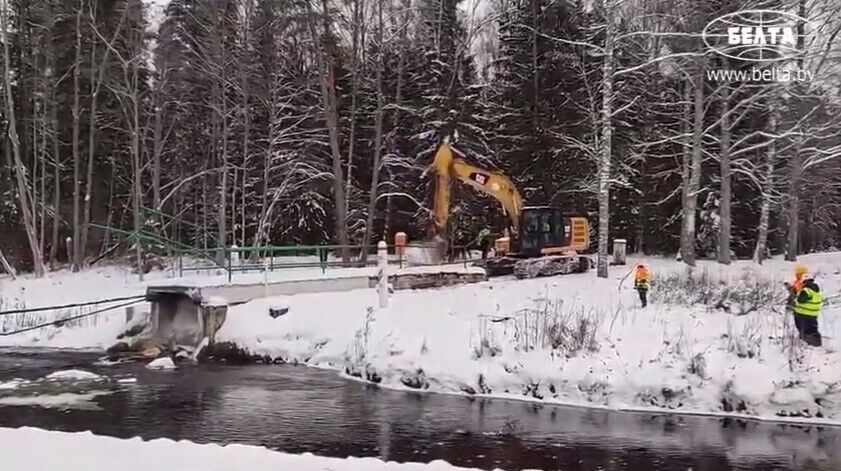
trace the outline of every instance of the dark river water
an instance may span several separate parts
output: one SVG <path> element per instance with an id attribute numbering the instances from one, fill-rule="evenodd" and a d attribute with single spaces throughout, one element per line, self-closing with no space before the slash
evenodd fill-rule
<path id="1" fill-rule="evenodd" d="M 42 386 L 0 391 L 0 427 L 31 426 L 54 430 L 75 431 L 90 430 L 97 434 L 126 437 L 185 439 L 201 443 L 245 443 L 293 453 L 309 452 L 330 456 L 373 456 L 396 461 L 427 461 L 442 459 L 457 465 L 484 468 L 566 470 L 774 470 L 781 469 L 841 470 L 841 428 L 792 426 L 712 418 L 612 412 L 543 405 L 515 401 L 471 399 L 467 397 L 390 391 L 341 378 L 334 372 L 301 367 L 260 365 L 246 366 L 204 365 L 169 371 L 150 371 L 140 365 L 96 366 L 97 355 L 74 352 L 18 352 L 0 350 L 0 383 L 16 378 L 35 380 L 58 370 L 81 369 L 110 377 L 111 382 L 65 387 L 75 394 L 97 389 L 104 393 L 85 404 L 59 407 L 36 405 L 4 405 L 3 398 L 62 393 L 64 386 Z"/>

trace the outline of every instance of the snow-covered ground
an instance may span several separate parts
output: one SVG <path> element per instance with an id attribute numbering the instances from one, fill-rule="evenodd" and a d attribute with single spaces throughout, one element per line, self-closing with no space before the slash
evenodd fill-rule
<path id="1" fill-rule="evenodd" d="M 259 300 L 232 309 L 216 340 L 233 342 L 254 355 L 334 369 L 390 387 L 465 394 L 477 394 L 619 409 L 669 409 L 695 413 L 731 413 L 767 418 L 794 415 L 841 422 L 841 338 L 835 305 L 829 303 L 820 323 L 826 346 L 812 349 L 793 338 L 792 319 L 774 303 L 742 316 L 736 313 L 750 310 L 750 296 L 734 296 L 720 305 L 682 305 L 689 293 L 664 293 L 667 287 L 655 286 L 651 296 L 662 301 L 640 310 L 630 279 L 619 285 L 631 267 L 613 268 L 611 279 L 597 279 L 594 273 L 521 281 L 507 279 L 430 291 L 395 292 L 387 309 L 376 309 L 377 295 L 371 290 L 300 295 Z M 736 293 L 779 292 L 780 304 L 784 298 L 782 282 L 791 277 L 792 263 L 771 260 L 760 269 L 744 261 L 727 267 L 702 262 L 695 272 L 712 280 L 711 289 Z M 828 297 L 839 293 L 841 253 L 804 256 Z M 685 271 L 684 266 L 665 259 L 647 260 L 660 280 Z M 269 316 L 269 306 L 288 305 L 289 313 L 276 319 Z"/>
<path id="2" fill-rule="evenodd" d="M 656 277 L 649 308 L 640 309 L 630 279 L 622 280 L 632 267 L 611 267 L 610 279 L 597 279 L 594 272 L 533 280 L 495 279 L 488 282 L 433 290 L 396 291 L 387 309 L 378 310 L 375 290 L 307 294 L 258 300 L 231 308 L 216 340 L 232 342 L 256 356 L 332 369 L 394 388 L 495 396 L 618 409 L 667 409 L 698 413 L 732 413 L 772 419 L 795 414 L 810 420 L 841 422 L 841 336 L 837 295 L 841 289 L 841 252 L 800 257 L 814 273 L 829 300 L 820 324 L 825 346 L 811 349 L 794 338 L 791 317 L 780 309 L 784 296 L 783 281 L 791 277 L 793 263 L 773 259 L 761 267 L 745 261 L 726 267 L 704 261 L 695 269 L 696 285 L 691 291 L 675 289 L 674 281 L 685 276 L 686 266 L 669 259 L 647 259 Z M 46 293 L 49 302 L 93 293 L 105 297 L 143 291 L 133 275 L 105 277 L 97 271 L 74 275 L 53 275 L 47 280 L 3 281 L 2 296 L 8 299 L 8 284 L 27 297 L 26 304 L 42 304 L 36 293 Z M 125 321 L 121 315 L 102 318 L 96 325 L 44 329 L 21 337 L 0 337 L 0 344 L 85 347 L 101 347 L 111 344 Z M 760 304 L 759 310 L 750 310 L 753 297 L 779 296 L 779 302 Z M 269 307 L 288 306 L 289 312 L 276 318 L 269 316 Z M 296 276 L 294 270 L 275 272 L 273 276 Z M 692 304 L 693 298 L 705 298 L 706 304 Z"/>
<path id="3" fill-rule="evenodd" d="M 3 469 L 14 470 L 112 471 L 118 469 L 122 471 L 175 470 L 229 471 L 234 470 L 266 471 L 271 470 L 320 471 L 334 470 L 353 471 L 421 470 L 425 471 L 466 470 L 441 461 L 434 461 L 428 464 L 387 462 L 374 458 L 348 458 L 344 459 L 323 457 L 308 454 L 296 455 L 272 451 L 261 447 L 238 445 L 197 444 L 192 442 L 163 439 L 144 441 L 140 438 L 122 439 L 94 435 L 89 432 L 74 433 L 51 431 L 25 427 L 17 429 L 0 428 L 0 455 Z"/>
<path id="4" fill-rule="evenodd" d="M 110 265 L 74 273 L 69 270 L 55 271 L 38 280 L 30 274 L 19 276 L 15 281 L 6 276 L 0 276 L 0 312 L 5 311 L 111 299 L 144 294 L 147 286 L 159 284 L 176 284 L 186 286 L 217 286 L 229 284 L 227 272 L 220 269 L 207 269 L 186 271 L 179 277 L 174 267 L 152 271 L 139 281 L 138 275 L 122 265 Z M 63 348 L 86 348 L 103 349 L 113 344 L 117 335 L 125 329 L 124 309 L 69 322 L 65 327 L 48 327 L 10 336 L 0 336 L 0 346 L 33 346 Z M 261 271 L 235 272 L 230 284 L 249 284 L 269 282 L 366 276 L 376 276 L 377 267 L 353 268 L 340 268 L 298 267 Z M 0 333 L 42 324 L 55 320 L 85 314 L 117 303 L 62 309 L 57 311 L 41 311 L 0 317 Z M 434 271 L 470 271 L 476 268 L 455 264 L 445 267 L 403 267 L 399 273 L 413 274 Z M 316 263 L 316 257 L 275 257 L 275 267 L 300 263 Z M 139 312 L 150 312 L 150 306 L 143 301 L 133 307 Z M 186 261 L 185 267 L 196 268 L 198 261 Z M 397 265 L 390 265 L 390 270 L 397 271 Z"/>

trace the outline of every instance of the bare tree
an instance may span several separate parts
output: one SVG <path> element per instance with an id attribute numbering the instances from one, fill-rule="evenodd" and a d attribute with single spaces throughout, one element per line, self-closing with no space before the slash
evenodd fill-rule
<path id="1" fill-rule="evenodd" d="M 309 15 L 308 24 L 312 38 L 316 45 L 316 58 L 321 78 L 321 88 L 325 119 L 327 124 L 332 158 L 333 177 L 334 217 L 339 244 L 342 246 L 341 253 L 343 264 L 350 261 L 349 241 L 347 225 L 347 210 L 345 194 L 341 152 L 339 146 L 339 119 L 335 83 L 334 66 L 333 62 L 335 41 L 332 37 L 328 4 L 327 0 L 321 0 L 322 10 L 321 14 L 322 30 L 321 34 L 316 33 L 315 20 L 309 1 L 305 4 Z"/>
<path id="2" fill-rule="evenodd" d="M 121 79 L 106 85 L 117 99 L 123 115 L 129 137 L 130 146 L 132 183 L 131 188 L 131 206 L 133 223 L 135 258 L 139 277 L 142 281 L 144 268 L 141 237 L 143 224 L 142 219 L 142 202 L 143 194 L 141 181 L 142 177 L 141 148 L 141 135 L 143 131 L 141 124 L 142 90 L 140 72 L 140 64 L 144 59 L 144 51 L 143 32 L 139 27 L 127 28 L 125 33 L 127 46 L 124 53 L 115 48 L 114 44 L 104 37 L 95 24 L 91 26 L 98 38 L 112 53 L 120 66 Z M 142 5 L 134 0 L 126 3 L 125 8 L 129 9 L 134 8 L 137 12 L 125 11 L 124 15 L 138 14 Z"/>
<path id="3" fill-rule="evenodd" d="M 8 138 L 11 143 L 17 196 L 33 261 L 34 270 L 37 277 L 42 277 L 45 273 L 45 269 L 42 255 L 40 251 L 35 223 L 30 204 L 30 189 L 25 167 L 22 160 L 15 110 L 14 95 L 12 90 L 13 72 L 11 68 L 9 41 L 7 36 L 8 28 L 8 7 L 7 0 L 0 0 L 0 38 L 3 44 L 3 73 L 5 112 L 6 117 Z"/>
<path id="4" fill-rule="evenodd" d="M 376 62 L 376 86 L 377 104 L 375 120 L 374 158 L 372 168 L 372 174 L 367 211 L 366 228 L 363 239 L 362 262 L 367 259 L 368 252 L 367 248 L 370 244 L 373 233 L 374 219 L 376 208 L 379 183 L 379 176 L 381 168 L 381 159 L 383 147 L 383 120 L 384 110 L 383 71 L 384 66 L 383 61 L 384 48 L 383 35 L 384 24 L 383 19 L 382 2 L 378 2 L 377 11 L 377 21 L 376 40 L 378 51 Z"/>
<path id="5" fill-rule="evenodd" d="M 605 31 L 603 59 L 602 106 L 600 121 L 601 141 L 598 170 L 598 187 L 599 227 L 598 247 L 597 276 L 601 278 L 608 278 L 608 255 L 610 216 L 610 189 L 613 122 L 614 111 L 612 106 L 614 94 L 614 51 L 616 36 L 616 31 L 613 0 L 603 0 L 605 19 Z"/>
<path id="6" fill-rule="evenodd" d="M 687 169 L 684 173 L 684 187 L 683 210 L 681 237 L 681 253 L 683 260 L 687 265 L 695 266 L 695 228 L 697 208 L 697 200 L 700 189 L 700 182 L 702 158 L 702 141 L 704 126 L 704 97 L 703 62 L 699 61 L 697 74 L 692 81 L 692 88 L 694 92 L 694 104 L 691 153 Z"/>
<path id="7" fill-rule="evenodd" d="M 730 85 L 726 83 L 721 86 L 720 150 L 720 211 L 721 223 L 718 244 L 718 262 L 724 264 L 731 264 L 731 234 L 732 218 L 731 214 L 732 198 L 732 176 L 730 152 L 732 137 L 732 131 L 729 117 L 730 109 Z"/>
<path id="8" fill-rule="evenodd" d="M 124 9 L 109 43 L 104 49 L 101 58 L 97 61 L 96 52 L 97 37 L 95 33 L 91 39 L 92 44 L 90 56 L 91 60 L 90 81 L 90 103 L 88 128 L 88 153 L 86 166 L 87 170 L 85 182 L 85 192 L 80 245 L 83 251 L 87 251 L 87 247 L 91 221 L 91 206 L 94 190 L 94 172 L 95 164 L 98 100 L 104 79 L 104 75 L 108 65 L 111 52 L 111 47 L 119 36 L 127 14 Z M 97 20 L 96 13 L 96 2 L 90 2 L 89 9 L 89 20 L 95 29 Z M 94 68 L 93 64 L 98 64 Z"/>
<path id="9" fill-rule="evenodd" d="M 77 7 L 75 26 L 75 57 L 73 67 L 73 104 L 71 109 L 72 113 L 72 147 L 73 169 L 73 227 L 72 272 L 78 272 L 81 267 L 83 258 L 81 243 L 81 237 L 80 197 L 81 191 L 81 158 L 79 154 L 79 143 L 81 112 L 80 97 L 80 82 L 82 43 L 81 17 L 84 11 L 84 0 L 79 0 Z"/>
<path id="10" fill-rule="evenodd" d="M 765 158 L 764 171 L 762 177 L 760 216 L 757 238 L 754 253 L 754 261 L 760 264 L 764 261 L 767 255 L 767 245 L 770 215 L 772 202 L 772 193 L 774 190 L 774 180 L 775 162 L 777 158 L 776 138 L 780 115 L 779 107 L 780 107 L 779 101 L 775 94 L 769 101 L 768 112 L 767 132 L 771 137 L 765 153 Z"/>

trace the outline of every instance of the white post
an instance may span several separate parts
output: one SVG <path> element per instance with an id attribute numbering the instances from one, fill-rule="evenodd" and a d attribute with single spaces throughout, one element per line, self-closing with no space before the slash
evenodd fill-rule
<path id="1" fill-rule="evenodd" d="M 263 279 L 264 293 L 264 297 L 268 297 L 268 291 L 267 287 L 268 283 L 268 277 L 269 259 L 265 257 L 264 256 L 263 263 Z"/>
<path id="2" fill-rule="evenodd" d="M 387 266 L 388 262 L 387 247 L 387 243 L 381 240 L 378 244 L 377 258 L 378 272 L 378 287 L 377 287 L 379 298 L 379 307 L 384 308 L 388 306 L 388 285 Z"/>
<path id="3" fill-rule="evenodd" d="M 240 253 L 237 251 L 238 247 L 235 243 L 230 247 L 231 249 L 231 259 L 232 265 L 236 265 L 239 266 L 240 264 Z"/>
<path id="4" fill-rule="evenodd" d="M 627 243 L 625 239 L 614 239 L 613 256 L 613 265 L 626 265 L 626 245 Z"/>

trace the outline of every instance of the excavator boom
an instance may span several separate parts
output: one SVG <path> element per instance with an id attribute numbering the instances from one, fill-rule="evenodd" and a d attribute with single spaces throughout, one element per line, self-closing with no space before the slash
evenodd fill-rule
<path id="1" fill-rule="evenodd" d="M 446 233 L 447 222 L 450 214 L 450 207 L 452 196 L 452 178 L 457 179 L 474 188 L 496 199 L 502 206 L 505 213 L 510 218 L 512 231 L 516 234 L 519 230 L 520 218 L 523 207 L 523 201 L 518 191 L 509 178 L 500 172 L 482 169 L 469 163 L 448 144 L 444 143 L 438 147 L 432 166 L 435 176 L 433 219 L 436 233 L 441 236 Z"/>

